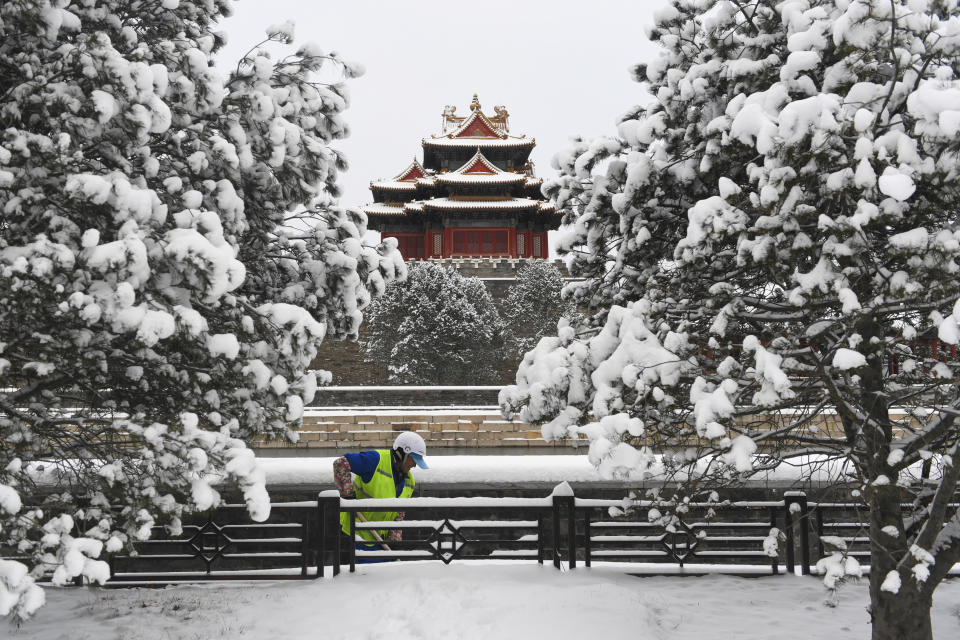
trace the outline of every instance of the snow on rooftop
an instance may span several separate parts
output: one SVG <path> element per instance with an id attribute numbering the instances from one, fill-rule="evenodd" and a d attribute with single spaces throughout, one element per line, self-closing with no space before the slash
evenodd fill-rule
<path id="1" fill-rule="evenodd" d="M 484 148 L 495 147 L 535 146 L 535 139 L 531 138 L 511 136 L 505 139 L 483 138 L 426 138 L 422 139 L 422 145 L 428 146 L 480 147 Z"/>
<path id="2" fill-rule="evenodd" d="M 504 209 L 509 210 L 531 208 L 537 208 L 540 201 L 524 198 L 515 198 L 504 200 L 460 200 L 448 198 L 435 198 L 423 202 L 424 207 L 430 209 Z"/>
<path id="3" fill-rule="evenodd" d="M 483 174 L 477 173 L 471 174 L 451 173 L 443 174 L 438 177 L 438 181 L 442 183 L 473 184 L 494 184 L 503 183 L 503 184 L 524 182 L 527 179 L 523 176 L 515 173 L 502 172 L 498 174 Z"/>
<path id="4" fill-rule="evenodd" d="M 526 180 L 526 176 L 519 174 L 502 170 L 483 155 L 479 148 L 476 153 L 466 162 L 456 170 L 438 176 L 438 181 L 445 183 L 508 183 L 513 182 L 518 183 Z"/>
<path id="5" fill-rule="evenodd" d="M 363 206 L 363 211 L 369 215 L 371 214 L 376 215 L 402 215 L 404 211 L 403 207 L 389 205 L 381 203 L 374 203 Z"/>
<path id="6" fill-rule="evenodd" d="M 416 182 L 412 181 L 379 180 L 381 181 L 371 181 L 371 187 L 384 188 L 402 190 L 408 190 L 412 191 L 416 189 Z"/>
<path id="7" fill-rule="evenodd" d="M 470 127 L 481 128 L 490 132 L 499 138 L 503 138 L 508 135 L 504 126 L 498 126 L 487 117 L 477 105 L 477 108 L 472 110 L 471 114 L 465 117 L 454 130 L 444 134 L 450 137 L 462 136 Z M 480 125 L 475 124 L 478 119 L 480 121 Z"/>

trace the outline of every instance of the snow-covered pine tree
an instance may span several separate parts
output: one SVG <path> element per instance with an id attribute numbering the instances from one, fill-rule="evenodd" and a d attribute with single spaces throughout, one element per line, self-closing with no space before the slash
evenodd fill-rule
<path id="1" fill-rule="evenodd" d="M 384 294 L 373 302 L 364 314 L 367 325 L 364 347 L 369 359 L 386 364 L 392 382 L 403 384 L 426 384 L 469 385 L 495 383 L 501 356 L 503 323 L 489 293 L 479 278 L 466 278 L 454 270 L 430 262 L 422 262 L 410 267 L 406 281 L 389 283 Z"/>
<path id="2" fill-rule="evenodd" d="M 291 23 L 268 28 L 266 37 L 224 78 L 211 62 L 224 40 L 215 23 L 230 12 L 228 1 L 154 0 L 13 0 L 0 4 L 0 406 L 0 548 L 27 560 L 0 560 L 0 613 L 28 617 L 44 600 L 33 580 L 36 572 L 52 569 L 55 584 L 79 576 L 103 581 L 107 565 L 93 558 L 150 536 L 153 525 L 165 524 L 176 532 L 184 512 L 209 509 L 220 501 L 213 483 L 223 477 L 242 489 L 252 517 L 261 521 L 270 513 L 263 475 L 243 440 L 256 435 L 295 438 L 303 406 L 313 397 L 318 375 L 306 369 L 323 337 L 356 335 L 363 305 L 404 267 L 397 252 L 362 246 L 365 218 L 331 205 L 338 171 L 345 163 L 329 143 L 348 133 L 340 114 L 348 104 L 342 82 L 361 70 L 312 45 L 275 60 L 267 47 L 293 41 Z"/>
<path id="3" fill-rule="evenodd" d="M 933 591 L 960 557 L 960 520 L 956 508 L 960 403 L 955 346 L 960 336 L 960 208 L 960 11 L 956 0 L 824 0 L 752 1 L 678 0 L 659 14 L 649 35 L 666 49 L 654 62 L 634 68 L 638 80 L 649 82 L 654 101 L 623 116 L 616 138 L 577 143 L 554 159 L 562 176 L 547 188 L 573 227 L 560 248 L 585 283 L 575 288 L 581 302 L 601 308 L 589 333 L 562 329 L 557 339 L 541 341 L 518 371 L 519 384 L 500 395 L 505 414 L 542 422 L 545 438 L 589 435 L 591 459 L 609 474 L 643 473 L 659 451 L 667 474 L 699 463 L 711 480 L 734 480 L 753 470 L 812 455 L 846 462 L 851 494 L 861 497 L 870 514 L 871 592 L 874 639 L 931 637 L 929 610 Z"/>
<path id="4" fill-rule="evenodd" d="M 518 357 L 532 349 L 541 338 L 555 333 L 558 321 L 562 318 L 573 320 L 576 313 L 574 306 L 562 297 L 564 282 L 561 272 L 553 263 L 543 260 L 523 261 L 517 269 L 516 280 L 508 288 L 501 304 L 501 315 L 504 321 L 505 353 L 512 357 Z"/>

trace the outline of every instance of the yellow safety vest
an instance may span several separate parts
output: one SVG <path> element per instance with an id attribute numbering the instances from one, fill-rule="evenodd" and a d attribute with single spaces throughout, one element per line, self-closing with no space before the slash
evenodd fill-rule
<path id="1" fill-rule="evenodd" d="M 356 498 L 361 499 L 371 498 L 382 499 L 389 499 L 396 498 L 396 484 L 393 473 L 391 461 L 391 450 L 376 450 L 380 457 L 378 465 L 370 481 L 365 483 L 358 475 L 353 474 L 353 481 Z M 396 519 L 398 512 L 384 512 L 376 511 L 361 513 L 369 521 L 392 521 Z M 412 495 L 415 484 L 415 480 L 412 473 L 408 473 L 405 484 L 399 497 L 406 498 Z M 349 536 L 350 530 L 350 514 L 346 512 L 340 512 L 340 522 L 342 531 Z M 376 542 L 371 530 L 356 529 L 356 533 L 362 538 L 370 542 Z M 377 533 L 385 540 L 388 534 L 388 530 L 378 530 Z M 357 523 L 361 522 L 358 516 Z"/>

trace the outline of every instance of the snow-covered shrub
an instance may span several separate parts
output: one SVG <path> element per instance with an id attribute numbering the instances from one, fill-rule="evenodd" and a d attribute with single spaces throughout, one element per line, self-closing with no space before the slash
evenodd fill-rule
<path id="1" fill-rule="evenodd" d="M 497 367 L 501 360 L 503 324 L 491 297 L 480 279 L 464 277 L 454 270 L 424 262 L 411 266 L 406 280 L 391 283 L 383 294 L 366 311 L 367 335 L 363 346 L 368 358 L 387 365 L 391 382 L 406 384 L 482 385 L 497 382 Z"/>
<path id="2" fill-rule="evenodd" d="M 0 444 L 0 546 L 33 559 L 34 572 L 50 569 L 58 583 L 80 575 L 102 582 L 105 566 L 92 558 L 149 536 L 153 525 L 177 526 L 185 511 L 214 507 L 220 499 L 213 482 L 228 479 L 242 491 L 253 519 L 264 520 L 270 511 L 263 475 L 243 440 L 253 436 L 290 437 L 316 387 L 318 375 L 306 369 L 323 337 L 355 336 L 363 307 L 403 266 L 396 251 L 363 247 L 364 216 L 335 206 L 337 172 L 345 162 L 329 144 L 348 132 L 340 114 L 348 104 L 342 83 L 319 83 L 319 74 L 351 77 L 360 70 L 311 44 L 276 59 L 267 47 L 292 40 L 291 28 L 275 29 L 224 78 L 211 63 L 224 41 L 216 22 L 231 11 L 228 1 L 11 0 L 0 5 Z M 2 612 L 28 617 L 41 599 L 20 566 L 3 560 L 0 578 Z M 40 490 L 52 487 L 58 491 L 35 509 Z"/>
<path id="3" fill-rule="evenodd" d="M 542 340 L 520 366 L 516 385 L 500 394 L 504 413 L 540 422 L 548 439 L 587 432 L 597 443 L 590 452 L 620 452 L 622 444 L 663 452 L 664 469 L 680 478 L 728 480 L 810 453 L 847 460 L 870 514 L 874 637 L 930 637 L 929 607 L 931 591 L 960 557 L 957 512 L 948 506 L 958 480 L 958 362 L 951 348 L 960 338 L 960 135 L 960 8 L 955 0 L 788 0 L 781 2 L 677 0 L 659 12 L 648 35 L 664 47 L 660 57 L 633 69 L 655 98 L 621 116 L 616 137 L 576 142 L 553 159 L 561 176 L 544 188 L 566 215 L 558 249 L 579 282 L 569 288 L 578 304 L 598 309 L 587 331 L 562 328 L 556 338 Z M 891 569 L 915 565 L 911 545 L 930 551 L 921 580 L 910 577 L 896 593 L 878 588 Z M 626 414 L 641 426 L 620 431 L 601 428 L 604 418 Z M 649 456 L 636 455 L 637 468 L 647 468 Z M 880 533 L 887 526 L 902 533 L 895 537 Z"/>
<path id="4" fill-rule="evenodd" d="M 835 536 L 822 536 L 820 539 L 827 553 L 824 557 L 818 560 L 815 568 L 818 574 L 823 575 L 824 586 L 830 591 L 830 598 L 825 602 L 830 606 L 837 606 L 837 590 L 847 580 L 859 580 L 862 576 L 862 568 L 856 558 L 850 555 L 846 543 L 842 538 Z"/>

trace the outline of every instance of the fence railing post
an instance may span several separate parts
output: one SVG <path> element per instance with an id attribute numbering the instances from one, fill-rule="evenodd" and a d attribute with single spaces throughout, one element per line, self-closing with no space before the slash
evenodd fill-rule
<path id="1" fill-rule="evenodd" d="M 305 577 L 308 575 L 309 557 L 310 548 L 309 544 L 310 528 L 310 517 L 309 512 L 303 519 L 303 527 L 301 533 L 301 577 Z"/>
<path id="2" fill-rule="evenodd" d="M 318 497 L 318 528 L 317 577 L 325 577 L 325 566 L 328 553 L 337 555 L 330 558 L 330 563 L 333 569 L 333 576 L 339 575 L 339 547 L 332 543 L 339 538 L 339 495 L 336 490 L 322 491 Z"/>
<path id="3" fill-rule="evenodd" d="M 810 575 L 809 530 L 809 511 L 806 493 L 800 491 L 784 492 L 785 526 L 787 541 L 787 571 L 795 574 L 796 560 L 796 546 L 794 538 L 794 525 L 799 526 L 801 575 Z M 793 515 L 797 514 L 795 522 Z"/>
<path id="4" fill-rule="evenodd" d="M 544 526 L 544 517 L 543 513 L 539 513 L 537 521 L 537 559 L 539 564 L 543 564 L 544 547 L 545 547 L 544 543 L 546 535 L 546 530 Z"/>
<path id="5" fill-rule="evenodd" d="M 551 545 L 554 565 L 556 569 L 561 569 L 560 540 L 560 523 L 561 497 L 554 495 L 552 498 L 552 543 Z"/>
<path id="6" fill-rule="evenodd" d="M 816 508 L 816 528 L 818 551 L 818 557 L 822 558 L 825 556 L 825 552 L 823 540 L 824 532 L 824 508 Z"/>
<path id="7" fill-rule="evenodd" d="M 564 504 L 567 510 L 567 544 L 569 568 L 572 569 L 576 568 L 577 555 L 576 519 L 575 496 L 572 495 L 564 497 Z"/>
<path id="8" fill-rule="evenodd" d="M 771 529 L 776 529 L 778 522 L 777 509 L 773 507 L 769 508 L 770 522 Z M 774 554 L 771 559 L 771 568 L 774 575 L 779 575 L 779 554 Z"/>
<path id="9" fill-rule="evenodd" d="M 349 559 L 350 557 L 349 569 L 350 573 L 354 573 L 356 570 L 356 529 L 357 513 L 354 511 L 349 511 L 349 539 L 348 541 L 350 545 L 349 550 Z"/>
<path id="10" fill-rule="evenodd" d="M 587 568 L 591 568 L 591 557 L 592 553 L 591 538 L 591 520 L 592 508 L 587 508 L 584 512 L 584 546 L 585 554 L 584 563 Z"/>
<path id="11" fill-rule="evenodd" d="M 785 514 L 784 528 L 786 549 L 786 569 L 788 574 L 795 574 L 796 563 L 795 560 L 795 550 L 794 533 L 791 513 L 785 502 L 784 512 Z"/>
<path id="12" fill-rule="evenodd" d="M 317 535 L 317 554 L 316 573 L 318 578 L 324 577 L 324 572 L 326 561 L 326 538 L 327 534 L 326 511 L 326 499 L 322 495 L 318 496 L 317 509 L 318 530 Z"/>

